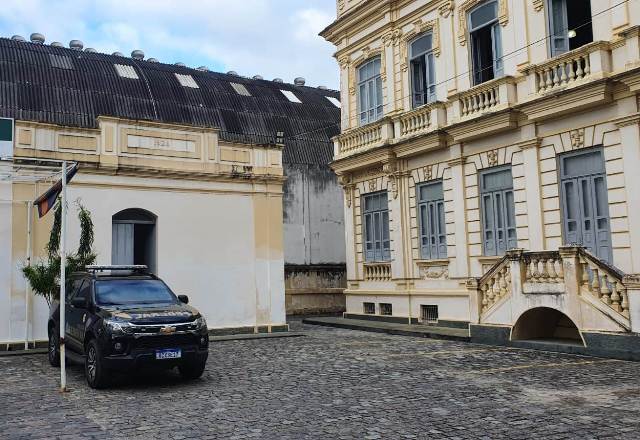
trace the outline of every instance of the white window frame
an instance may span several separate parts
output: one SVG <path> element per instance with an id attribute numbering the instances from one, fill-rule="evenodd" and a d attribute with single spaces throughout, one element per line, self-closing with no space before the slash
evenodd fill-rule
<path id="1" fill-rule="evenodd" d="M 370 59 L 359 66 L 357 70 L 358 89 L 358 109 L 360 125 L 365 125 L 379 120 L 384 114 L 383 106 L 381 69 L 381 59 L 379 56 Z M 363 77 L 364 69 L 373 64 L 373 66 L 378 65 L 378 71 L 371 76 Z"/>
<path id="2" fill-rule="evenodd" d="M 491 38 L 493 65 L 492 64 L 493 74 L 493 79 L 500 77 L 504 75 L 502 38 L 500 26 L 498 19 L 498 0 L 490 0 L 482 3 L 470 10 L 467 14 L 467 20 L 469 32 L 469 44 L 471 56 L 472 76 L 473 84 L 478 85 L 484 82 L 477 76 L 482 73 L 476 69 L 483 66 L 476 66 L 476 58 L 473 33 L 490 26 L 491 28 Z M 493 3 L 496 13 L 494 18 L 478 26 L 474 27 L 471 20 L 471 15 L 479 9 L 485 7 Z"/>
<path id="3" fill-rule="evenodd" d="M 412 106 L 415 108 L 436 101 L 436 82 L 435 55 L 433 52 L 433 36 L 432 32 L 427 32 L 413 39 L 409 44 L 409 54 L 410 76 L 412 99 Z M 431 39 L 431 47 L 427 50 L 416 53 L 413 52 L 413 46 L 418 40 L 429 36 Z M 416 81 L 418 75 L 421 83 L 419 92 L 416 89 Z M 420 64 L 424 70 L 423 72 L 415 72 Z"/>

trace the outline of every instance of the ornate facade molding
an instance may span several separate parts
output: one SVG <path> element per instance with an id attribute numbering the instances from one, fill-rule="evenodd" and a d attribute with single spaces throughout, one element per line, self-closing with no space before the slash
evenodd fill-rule
<path id="1" fill-rule="evenodd" d="M 571 144 L 574 149 L 584 147 L 585 143 L 585 132 L 584 128 L 578 128 L 580 129 L 571 130 L 570 133 Z"/>
<path id="2" fill-rule="evenodd" d="M 459 23 L 458 30 L 458 41 L 463 47 L 466 43 L 468 31 L 468 19 L 467 21 L 468 12 L 484 0 L 467 0 L 461 4 L 458 10 L 458 19 Z M 498 0 L 498 22 L 505 27 L 509 20 L 507 0 Z"/>
<path id="3" fill-rule="evenodd" d="M 440 29 L 438 18 L 428 21 L 418 20 L 413 23 L 413 29 L 401 36 L 401 70 L 405 73 L 408 69 L 409 47 L 411 40 L 424 33 L 430 31 L 432 34 L 432 50 L 435 56 L 439 57 L 441 53 L 440 36 Z"/>
<path id="4" fill-rule="evenodd" d="M 386 72 L 386 65 L 385 48 L 384 43 L 380 48 L 372 49 L 368 46 L 364 47 L 360 56 L 354 60 L 349 62 L 348 74 L 349 92 L 350 95 L 355 95 L 356 91 L 357 79 L 356 71 L 359 66 L 366 61 L 374 57 L 379 56 L 381 61 L 381 65 L 380 72 L 382 81 L 385 82 L 387 77 Z"/>
<path id="5" fill-rule="evenodd" d="M 453 11 L 454 8 L 454 4 L 453 0 L 443 0 L 438 9 L 441 16 L 445 18 L 449 17 Z"/>
<path id="6" fill-rule="evenodd" d="M 544 8 L 544 6 L 545 0 L 532 0 L 534 11 L 539 12 L 543 10 Z"/>
<path id="7" fill-rule="evenodd" d="M 488 164 L 489 167 L 493 167 L 498 165 L 498 150 L 491 150 L 487 152 Z"/>

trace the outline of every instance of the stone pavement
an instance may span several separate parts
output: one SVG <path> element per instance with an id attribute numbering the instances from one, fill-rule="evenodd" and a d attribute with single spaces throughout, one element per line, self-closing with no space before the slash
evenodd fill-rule
<path id="1" fill-rule="evenodd" d="M 199 438 L 220 439 L 363 439 L 444 438 L 453 439 L 546 438 L 621 438 L 636 439 L 640 437 L 640 363 L 582 357 L 563 354 L 483 346 L 473 344 L 309 326 L 295 323 L 294 328 L 304 331 L 304 337 L 212 342 L 210 360 L 203 379 L 185 383 L 174 373 L 132 375 L 121 378 L 110 390 L 94 391 L 86 387 L 81 367 L 72 367 L 69 374 L 71 392 L 61 396 L 56 390 L 59 371 L 49 366 L 44 355 L 0 357 L 0 439 L 72 438 L 171 439 Z"/>

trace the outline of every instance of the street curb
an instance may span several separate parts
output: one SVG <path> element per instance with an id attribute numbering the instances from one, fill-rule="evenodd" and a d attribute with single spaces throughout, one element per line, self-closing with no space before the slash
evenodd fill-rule
<path id="1" fill-rule="evenodd" d="M 33 355 L 47 354 L 48 350 L 45 348 L 38 348 L 34 349 L 24 350 L 4 351 L 0 351 L 0 357 L 24 356 Z"/>
<path id="2" fill-rule="evenodd" d="M 422 331 L 415 331 L 399 329 L 375 327 L 364 324 L 355 324 L 343 322 L 325 322 L 311 318 L 309 319 L 304 319 L 302 324 L 307 324 L 362 331 L 395 335 L 434 339 L 464 342 L 470 342 L 470 337 L 466 336 L 447 335 L 435 333 L 431 333 Z"/>
<path id="3" fill-rule="evenodd" d="M 306 335 L 301 332 L 276 332 L 274 333 L 243 334 L 224 336 L 210 336 L 208 341 L 213 342 L 235 341 L 244 340 L 268 339 L 277 338 L 284 338 L 301 337 Z"/>

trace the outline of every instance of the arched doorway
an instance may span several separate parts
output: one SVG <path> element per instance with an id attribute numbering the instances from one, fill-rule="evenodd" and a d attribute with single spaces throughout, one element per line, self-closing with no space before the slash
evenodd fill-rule
<path id="1" fill-rule="evenodd" d="M 150 271 L 155 273 L 156 263 L 156 216 L 148 211 L 141 209 L 134 208 L 124 210 L 119 212 L 112 217 L 112 264 L 128 265 L 133 264 L 140 264 L 147 265 Z"/>
<path id="2" fill-rule="evenodd" d="M 568 316 L 557 310 L 546 307 L 538 307 L 527 311 L 520 316 L 513 328 L 512 335 L 512 340 L 535 340 L 547 342 L 556 342 L 576 344 L 583 344 L 578 328 Z"/>

